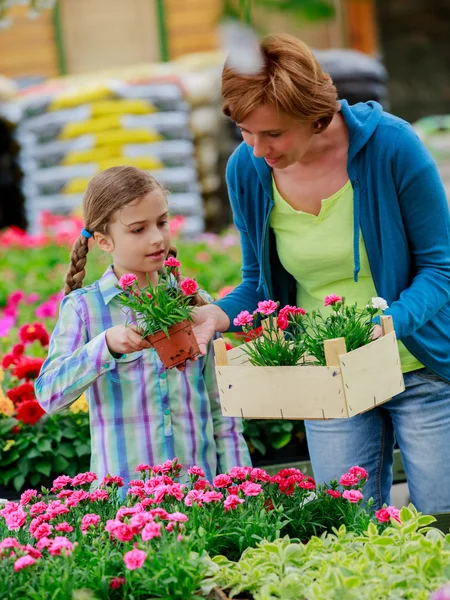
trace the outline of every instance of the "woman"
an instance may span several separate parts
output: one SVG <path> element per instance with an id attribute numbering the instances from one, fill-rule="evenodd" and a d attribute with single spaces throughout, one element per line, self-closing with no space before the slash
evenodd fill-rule
<path id="1" fill-rule="evenodd" d="M 400 445 L 412 501 L 420 511 L 431 513 L 450 511 L 450 465 L 447 459 L 450 446 L 450 224 L 448 202 L 435 164 L 409 124 L 385 112 L 375 101 L 351 106 L 346 101 L 338 102 L 335 87 L 305 45 L 286 34 L 266 38 L 260 46 L 265 66 L 255 75 L 243 75 L 226 65 L 223 72 L 224 112 L 240 126 L 244 140 L 228 161 L 227 180 L 235 223 L 240 233 L 243 259 L 243 282 L 231 293 L 213 305 L 197 309 L 197 338 L 203 345 L 215 330 L 226 332 L 238 312 L 255 308 L 258 301 L 266 297 L 309 310 L 320 307 L 325 294 L 335 293 L 361 305 L 375 295 L 386 299 L 398 339 L 406 390 L 388 403 L 350 419 L 305 422 L 313 469 L 318 483 L 337 477 L 355 463 L 369 471 L 366 494 L 373 497 L 377 508 L 390 501 L 394 442 Z M 380 335 L 380 325 L 375 326 L 374 337 Z"/>

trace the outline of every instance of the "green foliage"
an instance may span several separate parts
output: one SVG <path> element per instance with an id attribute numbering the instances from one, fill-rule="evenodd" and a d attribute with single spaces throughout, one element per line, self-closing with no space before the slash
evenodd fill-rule
<path id="1" fill-rule="evenodd" d="M 288 15 L 300 21 L 313 21 L 332 18 L 335 14 L 335 10 L 333 2 L 326 0 L 224 0 L 224 4 L 223 13 L 225 17 L 241 20 L 247 24 L 252 25 L 252 10 L 259 7 L 270 11 Z"/>
<path id="2" fill-rule="evenodd" d="M 430 593 L 450 580 L 450 534 L 446 536 L 437 530 L 424 528 L 433 517 L 422 516 L 411 506 L 402 510 L 403 524 L 393 525 L 380 532 L 374 524 L 369 525 L 362 535 L 351 532 L 344 526 L 310 540 L 307 545 L 294 543 L 287 537 L 273 541 L 264 541 L 255 548 L 246 550 L 238 562 L 232 562 L 222 556 L 213 557 L 215 572 L 212 578 L 206 580 L 203 587 L 205 591 L 215 586 L 228 590 L 231 598 L 243 592 L 251 593 L 255 600 L 298 600 L 304 598 L 310 600 L 378 600 L 383 599 L 428 600 Z"/>

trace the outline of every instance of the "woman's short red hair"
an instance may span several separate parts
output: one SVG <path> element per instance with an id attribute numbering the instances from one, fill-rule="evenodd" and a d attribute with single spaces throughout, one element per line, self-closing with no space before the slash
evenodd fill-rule
<path id="1" fill-rule="evenodd" d="M 292 36 L 285 34 L 269 35 L 261 41 L 260 48 L 264 64 L 261 70 L 254 74 L 246 75 L 240 73 L 226 63 L 222 75 L 223 112 L 237 123 L 242 123 L 254 109 L 265 104 L 273 105 L 295 119 L 307 122 L 313 122 L 321 125 L 322 130 L 328 125 L 338 109 L 336 89 L 329 75 L 324 72 L 308 46 Z"/>

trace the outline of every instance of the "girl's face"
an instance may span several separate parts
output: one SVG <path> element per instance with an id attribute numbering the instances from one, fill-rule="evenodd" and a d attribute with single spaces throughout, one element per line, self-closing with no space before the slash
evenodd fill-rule
<path id="1" fill-rule="evenodd" d="M 115 274 L 119 278 L 126 273 L 136 274 L 141 287 L 145 287 L 147 283 L 147 273 L 153 285 L 158 279 L 157 271 L 161 269 L 168 253 L 171 238 L 168 217 L 168 206 L 166 197 L 161 190 L 157 189 L 119 210 L 114 214 L 106 236 L 95 232 L 95 237 L 100 248 L 112 254 Z"/>
<path id="2" fill-rule="evenodd" d="M 315 136 L 313 132 L 314 127 L 313 123 L 307 123 L 296 120 L 285 113 L 279 111 L 272 105 L 262 105 L 250 113 L 244 121 L 238 124 L 243 136 L 244 141 L 253 148 L 254 155 L 258 158 L 264 158 L 271 168 L 283 169 L 302 159 L 310 148 L 312 140 Z"/>

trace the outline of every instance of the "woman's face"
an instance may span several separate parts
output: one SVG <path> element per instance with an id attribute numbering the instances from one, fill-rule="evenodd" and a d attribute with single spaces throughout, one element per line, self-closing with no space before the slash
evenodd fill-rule
<path id="1" fill-rule="evenodd" d="M 263 157 L 271 168 L 283 169 L 302 159 L 310 148 L 311 143 L 314 137 L 314 124 L 302 122 L 294 119 L 283 112 L 278 111 L 276 107 L 266 104 L 257 108 L 247 116 L 245 120 L 238 124 L 243 136 L 244 141 L 253 148 L 254 155 L 258 158 Z"/>

